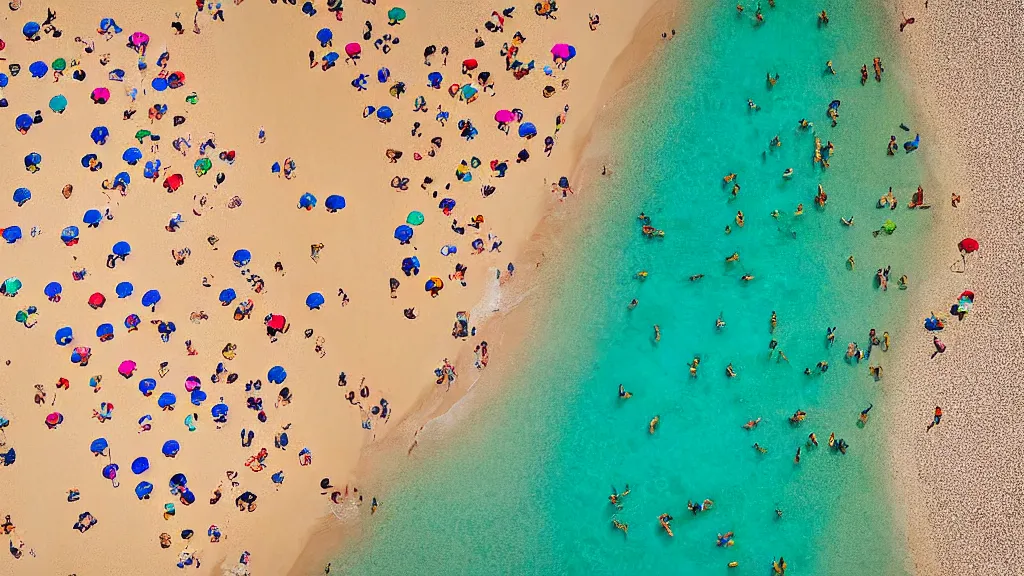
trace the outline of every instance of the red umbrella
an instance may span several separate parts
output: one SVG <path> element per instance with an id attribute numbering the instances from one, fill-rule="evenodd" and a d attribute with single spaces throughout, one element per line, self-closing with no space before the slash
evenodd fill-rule
<path id="1" fill-rule="evenodd" d="M 183 176 L 180 174 L 173 174 L 165 179 L 163 183 L 164 188 L 170 193 L 175 191 L 182 186 L 183 182 Z"/>
<path id="2" fill-rule="evenodd" d="M 98 104 L 105 104 L 110 98 L 110 90 L 104 87 L 100 87 L 95 89 L 94 89 L 91 95 L 91 99 Z"/>
<path id="3" fill-rule="evenodd" d="M 106 300 L 105 296 L 98 292 L 93 294 L 89 297 L 88 302 L 89 306 L 95 309 L 99 309 L 105 304 Z"/>
<path id="4" fill-rule="evenodd" d="M 979 245 L 978 241 L 972 238 L 964 238 L 958 245 L 960 251 L 967 253 L 971 253 L 979 249 Z"/>
<path id="5" fill-rule="evenodd" d="M 973 292 L 968 290 L 964 290 L 960 295 L 960 299 L 966 297 L 971 300 L 973 301 L 975 296 Z"/>
<path id="6" fill-rule="evenodd" d="M 462 64 L 464 73 L 468 71 L 475 70 L 478 66 L 478 62 L 476 59 L 470 58 L 465 60 L 464 60 Z"/>
<path id="7" fill-rule="evenodd" d="M 280 331 L 284 329 L 286 324 L 286 319 L 283 315 L 272 314 L 268 320 L 266 321 L 266 325 L 271 328 Z"/>

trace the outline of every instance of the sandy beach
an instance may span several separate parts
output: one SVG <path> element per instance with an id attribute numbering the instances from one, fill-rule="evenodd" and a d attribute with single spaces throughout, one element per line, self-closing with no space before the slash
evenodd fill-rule
<path id="1" fill-rule="evenodd" d="M 1019 89 L 1024 58 L 1019 6 L 986 2 L 969 4 L 935 1 L 887 2 L 894 35 L 912 75 L 902 78 L 915 97 L 916 111 L 926 123 L 932 149 L 926 152 L 929 173 L 925 188 L 940 217 L 926 258 L 928 271 L 919 298 L 911 305 L 909 321 L 918 323 L 931 314 L 946 315 L 962 290 L 975 292 L 977 307 L 960 322 L 954 316 L 939 337 L 947 350 L 937 355 L 930 336 L 919 328 L 920 335 L 903 349 L 904 357 L 887 389 L 898 405 L 888 418 L 896 491 L 907 514 L 907 531 L 915 574 L 983 573 L 988 574 L 1022 574 L 1020 515 L 1023 500 L 1019 482 L 1024 463 L 1017 449 L 1023 437 L 1019 424 L 1024 398 L 1019 386 L 1024 338 L 1016 322 L 1024 296 L 1019 280 L 1024 266 L 1022 253 L 1024 210 L 1017 184 L 1024 178 L 1019 160 L 1022 156 Z M 956 245 L 966 237 L 976 238 L 981 249 L 967 256 L 965 271 Z M 937 405 L 945 412 L 941 424 L 924 433 Z M 900 16 L 916 20 L 899 33 Z M 950 194 L 961 195 L 962 203 L 953 208 Z"/>
<path id="2" fill-rule="evenodd" d="M 20 63 L 20 75 L 9 74 L 0 120 L 9 132 L 0 145 L 10 188 L 30 188 L 32 199 L 7 209 L 3 227 L 19 226 L 25 234 L 8 247 L 4 274 L 23 283 L 15 297 L 2 299 L 8 319 L 23 309 L 30 319 L 3 332 L 6 389 L 0 395 L 6 446 L 18 452 L 0 488 L 14 553 L 0 562 L 18 572 L 94 574 L 129 565 L 135 573 L 170 574 L 185 560 L 200 573 L 284 574 L 325 516 L 346 510 L 368 517 L 373 494 L 354 494 L 360 457 L 387 436 L 418 428 L 417 421 L 463 392 L 479 358 L 473 350 L 491 335 L 482 314 L 470 314 L 471 338 L 450 338 L 457 312 L 478 309 L 481 300 L 525 280 L 512 276 L 545 214 L 560 202 L 551 185 L 573 171 L 603 105 L 636 70 L 617 57 L 633 43 L 645 52 L 659 40 L 649 3 L 563 6 L 550 19 L 524 6 L 502 18 L 504 6 L 406 5 L 402 21 L 387 25 L 390 6 L 350 3 L 341 22 L 322 4 L 308 17 L 299 5 L 250 1 L 237 4 L 148 8 L 114 3 L 52 4 L 54 30 L 40 25 L 38 42 L 17 34 L 26 22 L 44 23 L 46 7 L 32 3 L 5 12 L 5 64 Z M 520 68 L 537 65 L 518 80 L 505 68 L 500 48 L 521 30 Z M 450 357 L 460 377 L 447 393 L 431 372 Z M 407 246 L 392 237 L 414 210 L 425 216 Z M 270 314 L 285 316 L 291 329 L 272 340 L 259 320 Z M 495 110 L 523 110 L 507 136 L 495 127 Z M 572 44 L 577 56 L 559 70 L 549 50 L 558 43 Z M 33 61 L 54 65 L 61 57 L 66 74 L 29 78 Z M 14 129 L 17 116 L 39 110 L 43 120 L 20 135 Z M 152 80 L 177 71 L 182 87 L 157 92 Z M 186 378 L 196 375 L 208 399 L 192 406 Z M 123 192 L 100 186 L 123 170 L 133 179 Z M 128 258 L 103 265 L 118 241 L 131 243 Z M 88 366 L 67 363 L 73 347 L 91 347 Z M 153 288 L 163 296 L 153 311 L 135 299 Z M 47 301 L 42 288 L 55 280 L 64 288 L 59 302 Z M 333 214 L 323 209 L 328 195 L 344 196 L 347 206 Z M 73 328 L 74 343 L 59 347 L 53 334 L 64 326 Z M 237 304 L 253 299 L 252 319 L 232 319 Z M 469 117 L 479 133 L 469 141 L 460 136 L 459 121 Z M 93 230 L 81 221 L 90 208 L 108 216 Z M 433 275 L 445 284 L 435 299 L 420 286 Z M 267 374 L 275 365 L 287 369 L 287 382 L 272 385 Z M 246 491 L 259 497 L 249 513 L 234 507 Z M 166 392 L 176 394 L 176 410 L 161 410 L 156 399 Z M 346 63 L 344 46 L 359 41 L 362 58 Z M 143 178 L 142 164 L 161 159 L 154 182 Z M 133 167 L 117 157 L 134 146 L 143 158 Z M 419 275 L 402 274 L 402 259 L 416 255 Z M 59 115 L 46 105 L 57 94 L 65 96 L 68 108 Z M 168 195 L 161 182 L 181 173 L 184 185 Z M 105 322 L 115 327 L 110 343 L 91 335 Z M 384 124 L 367 106 L 393 108 L 393 120 Z M 526 141 L 515 132 L 528 121 L 536 126 L 538 136 Z M 239 248 L 251 252 L 252 262 L 238 267 L 231 260 Z M 87 512 L 98 522 L 81 532 L 71 526 Z M 312 292 L 325 296 L 321 310 L 308 309 L 304 303 Z M 228 405 L 227 422 L 214 422 L 211 405 Z M 79 242 L 61 242 L 62 229 L 79 226 Z M 139 382 L 148 377 L 158 382 L 151 396 L 139 394 Z M 93 152 L 104 165 L 92 171 L 78 159 Z M 458 183 L 454 173 L 464 159 L 473 179 Z M 132 492 L 139 481 L 156 487 L 146 500 Z M 106 16 L 115 19 L 107 40 L 95 27 Z M 316 35 L 325 26 L 333 32 L 333 46 L 322 46 Z M 168 439 L 181 445 L 174 459 L 160 454 Z M 32 151 L 43 158 L 34 172 L 21 162 Z M 138 314 L 140 329 L 129 333 L 121 319 Z M 143 46 L 124 46 L 137 30 L 148 35 Z M 105 144 L 89 137 L 98 126 L 110 127 Z M 89 101 L 96 87 L 110 90 L 104 104 Z M 446 196 L 457 202 L 449 217 L 437 207 Z M 176 473 L 187 475 L 187 485 L 171 480 L 172 494 L 160 491 Z M 335 66 L 320 66 L 331 49 L 342 53 Z M 467 265 L 464 288 L 454 275 L 457 261 Z M 290 179 L 270 167 L 295 161 Z M 307 192 L 318 204 L 308 211 L 296 206 Z M 130 281 L 135 293 L 118 298 L 116 285 Z M 89 446 L 100 437 L 110 446 L 95 456 Z M 126 359 L 138 365 L 123 378 L 117 371 Z M 451 114 L 444 127 L 435 118 L 439 105 Z M 365 92 L 351 84 L 360 73 L 367 74 Z M 428 87 L 428 73 L 442 73 L 437 89 Z M 588 25 L 588 10 L 601 14 L 594 31 Z M 419 94 L 426 98 L 424 112 L 411 111 Z M 102 307 L 87 304 L 94 292 L 105 296 Z M 132 473 L 138 458 L 147 458 L 148 470 Z M 183 489 L 195 495 L 195 505 L 179 501 Z M 218 486 L 223 494 L 215 506 L 207 503 Z M 438 252 L 445 245 L 457 246 L 457 256 Z M 544 153 L 546 136 L 554 138 L 550 158 Z M 529 150 L 529 162 L 515 162 L 521 149 Z M 489 164 L 509 166 L 503 179 Z M 135 140 L 140 129 L 161 137 Z M 478 214 L 484 217 L 478 229 L 466 226 Z M 275 402 L 285 385 L 291 401 Z M 298 453 L 305 447 L 312 456 L 307 466 Z M 104 471 L 107 464 L 119 464 L 116 477 Z M 448 96 L 453 82 L 463 97 Z"/>

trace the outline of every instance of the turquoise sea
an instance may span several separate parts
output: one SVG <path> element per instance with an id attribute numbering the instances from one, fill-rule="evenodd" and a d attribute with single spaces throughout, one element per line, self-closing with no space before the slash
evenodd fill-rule
<path id="1" fill-rule="evenodd" d="M 885 155 L 889 135 L 911 141 L 914 118 L 896 80 L 901 71 L 890 42 L 896 25 L 882 15 L 881 2 L 779 0 L 777 9 L 764 4 L 765 24 L 755 27 L 753 1 L 739 17 L 731 2 L 697 6 L 631 114 L 625 134 L 608 135 L 624 142 L 614 175 L 598 183 L 601 206 L 563 261 L 553 307 L 522 354 L 521 368 L 500 398 L 459 419 L 445 443 L 385 490 L 383 507 L 368 523 L 367 535 L 333 562 L 343 574 L 770 574 L 772 559 L 784 555 L 792 575 L 909 573 L 899 512 L 890 506 L 884 432 L 877 421 L 887 407 L 867 364 L 891 364 L 893 355 L 877 349 L 859 365 L 844 359 L 848 341 L 867 349 L 869 330 L 890 331 L 898 348 L 906 291 L 896 290 L 896 278 L 908 273 L 913 291 L 915 246 L 924 240 L 930 213 L 905 208 L 920 179 L 916 154 Z M 815 134 L 836 146 L 827 171 L 812 162 Z M 879 55 L 886 69 L 883 82 L 860 83 L 859 68 Z M 662 240 L 642 237 L 637 216 L 643 210 L 666 235 Z M 895 213 L 874 206 L 891 185 L 901 206 Z M 875 270 L 891 264 L 891 288 L 883 293 L 874 283 Z M 607 500 L 613 486 L 621 491 L 628 482 L 631 492 L 618 512 Z M 714 508 L 694 516 L 687 511 L 687 500 L 713 499 Z M 851 445 L 845 456 L 826 447 L 832 431 Z M 825 111 L 833 98 L 841 101 L 839 126 L 832 128 Z M 890 216 L 899 226 L 894 235 L 871 235 Z M 722 180 L 735 172 L 742 187 L 734 200 Z M 674 539 L 661 531 L 658 515 L 673 515 Z M 734 547 L 716 547 L 716 534 L 734 530 Z M 767 358 L 774 337 L 790 362 Z M 823 210 L 812 202 L 819 182 L 829 195 Z M 814 431 L 822 445 L 793 457 Z M 821 360 L 831 364 L 821 377 L 802 374 Z M 856 425 L 859 412 L 875 404 L 866 428 Z M 698 355 L 701 360 L 698 378 L 691 378 L 686 364 Z M 828 326 L 839 327 L 833 349 L 825 345 Z M 800 408 L 809 415 L 796 427 L 787 418 Z M 628 536 L 611 527 L 612 517 L 629 525 Z M 832 22 L 819 27 L 816 13 L 825 8 Z M 624 402 L 616 393 L 620 382 L 634 395 Z M 654 436 L 646 428 L 655 414 L 662 420 Z M 754 431 L 741 426 L 756 416 L 764 419 Z M 738 209 L 747 216 L 743 229 L 732 221 Z M 801 117 L 814 122 L 813 130 L 798 130 Z M 770 334 L 771 311 L 778 314 L 778 328 Z M 661 326 L 661 342 L 653 342 L 653 324 Z M 855 271 L 845 267 L 849 255 L 857 257 Z M 766 73 L 781 75 L 769 90 Z M 714 322 L 720 314 L 728 325 L 717 331 Z M 641 269 L 650 273 L 643 283 L 633 277 Z M 796 172 L 788 181 L 780 176 L 787 166 Z M 844 227 L 839 218 L 852 216 L 856 225 Z M 741 256 L 735 264 L 723 260 L 735 251 Z M 775 134 L 783 146 L 768 150 Z M 830 59 L 839 75 L 824 70 Z M 730 362 L 738 377 L 724 375 Z M 748 97 L 762 109 L 749 110 Z M 793 216 L 799 202 L 806 214 Z"/>

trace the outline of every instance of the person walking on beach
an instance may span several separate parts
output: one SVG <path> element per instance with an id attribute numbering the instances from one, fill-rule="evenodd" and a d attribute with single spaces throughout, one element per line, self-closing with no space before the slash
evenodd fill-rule
<path id="1" fill-rule="evenodd" d="M 933 343 L 935 350 L 931 356 L 931 359 L 933 359 L 939 354 L 945 352 L 946 346 L 937 336 L 933 336 Z"/>
<path id="2" fill-rule="evenodd" d="M 926 432 L 936 425 L 940 423 L 943 414 L 940 406 L 936 406 L 934 411 L 934 415 L 933 420 L 926 428 Z"/>
<path id="3" fill-rule="evenodd" d="M 868 415 L 869 411 L 873 408 L 873 404 L 869 404 L 869 407 L 861 411 L 859 418 L 859 422 L 862 427 L 867 423 L 868 419 Z"/>

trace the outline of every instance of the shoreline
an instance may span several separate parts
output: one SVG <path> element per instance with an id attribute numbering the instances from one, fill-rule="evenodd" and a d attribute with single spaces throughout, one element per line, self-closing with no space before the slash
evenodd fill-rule
<path id="1" fill-rule="evenodd" d="M 927 284 L 910 305 L 907 318 L 914 324 L 934 312 L 945 315 L 961 290 L 975 291 L 977 306 L 962 322 L 953 321 L 939 336 L 949 349 L 932 360 L 932 340 L 924 333 L 901 350 L 890 392 L 898 405 L 888 420 L 893 483 L 905 516 L 907 543 L 915 574 L 929 575 L 963 572 L 1019 574 L 1023 532 L 1015 521 L 1022 497 L 1013 487 L 1019 480 L 1022 458 L 1003 447 L 1018 445 L 1024 436 L 1015 424 L 1021 420 L 1024 395 L 1011 384 L 1019 379 L 1024 341 L 1019 329 L 1010 325 L 1024 294 L 1014 280 L 1024 274 L 1024 261 L 1018 252 L 1024 238 L 1014 224 L 1024 221 L 1024 206 L 1011 186 L 1024 180 L 1019 160 L 1024 155 L 1014 123 L 1019 123 L 1012 85 L 1019 85 L 1024 62 L 1019 25 L 1014 29 L 1014 10 L 1009 6 L 932 3 L 927 9 L 915 2 L 885 0 L 896 40 L 911 75 L 900 80 L 908 88 L 936 151 L 927 152 L 927 185 L 932 203 L 942 211 L 942 225 L 932 232 L 933 256 L 928 261 Z M 966 237 L 978 238 L 982 249 L 968 258 L 965 274 L 952 273 L 950 262 L 960 263 L 957 242 Z M 925 435 L 924 429 L 936 404 L 945 410 L 943 423 Z M 901 13 L 916 20 L 901 35 L 896 29 Z M 963 203 L 954 209 L 949 202 L 951 193 L 961 194 Z M 957 512 L 967 504 L 971 511 Z"/>
<path id="2" fill-rule="evenodd" d="M 427 443 L 444 440 L 444 430 L 434 434 L 428 429 L 445 416 L 455 416 L 458 427 L 456 411 L 468 402 L 476 406 L 493 401 L 504 390 L 506 381 L 517 369 L 516 361 L 527 352 L 530 325 L 544 312 L 548 300 L 543 295 L 556 287 L 544 263 L 569 257 L 561 253 L 575 229 L 586 224 L 589 213 L 599 208 L 599 199 L 581 197 L 574 202 L 548 210 L 536 224 L 526 245 L 516 253 L 515 260 L 536 263 L 535 267 L 517 271 L 517 283 L 501 294 L 501 307 L 478 326 L 478 335 L 497 334 L 501 338 L 493 348 L 503 353 L 492 361 L 485 373 L 475 371 L 472 364 L 473 354 L 467 348 L 458 353 L 454 363 L 460 374 L 459 386 L 469 376 L 476 376 L 464 389 L 441 392 L 434 390 L 426 393 L 415 410 L 361 451 L 355 475 L 361 485 L 395 482 L 378 479 L 400 468 L 412 452 L 407 439 L 423 440 Z M 613 143 L 602 138 L 624 128 L 619 125 L 626 115 L 617 115 L 598 124 L 599 114 L 624 111 L 641 94 L 626 94 L 627 89 L 653 80 L 649 78 L 630 76 L 630 70 L 652 64 L 664 55 L 662 32 L 687 26 L 688 10 L 677 0 L 654 0 L 638 21 L 627 43 L 618 53 L 602 80 L 591 110 L 570 146 L 572 151 L 563 164 L 576 189 L 589 193 L 599 163 L 618 154 Z M 337 523 L 328 513 L 318 521 L 298 558 L 286 574 L 296 576 L 316 573 L 330 559 L 360 541 L 367 518 L 349 518 Z M 396 456 L 400 461 L 384 461 Z M 420 439 L 419 432 L 427 433 Z"/>

